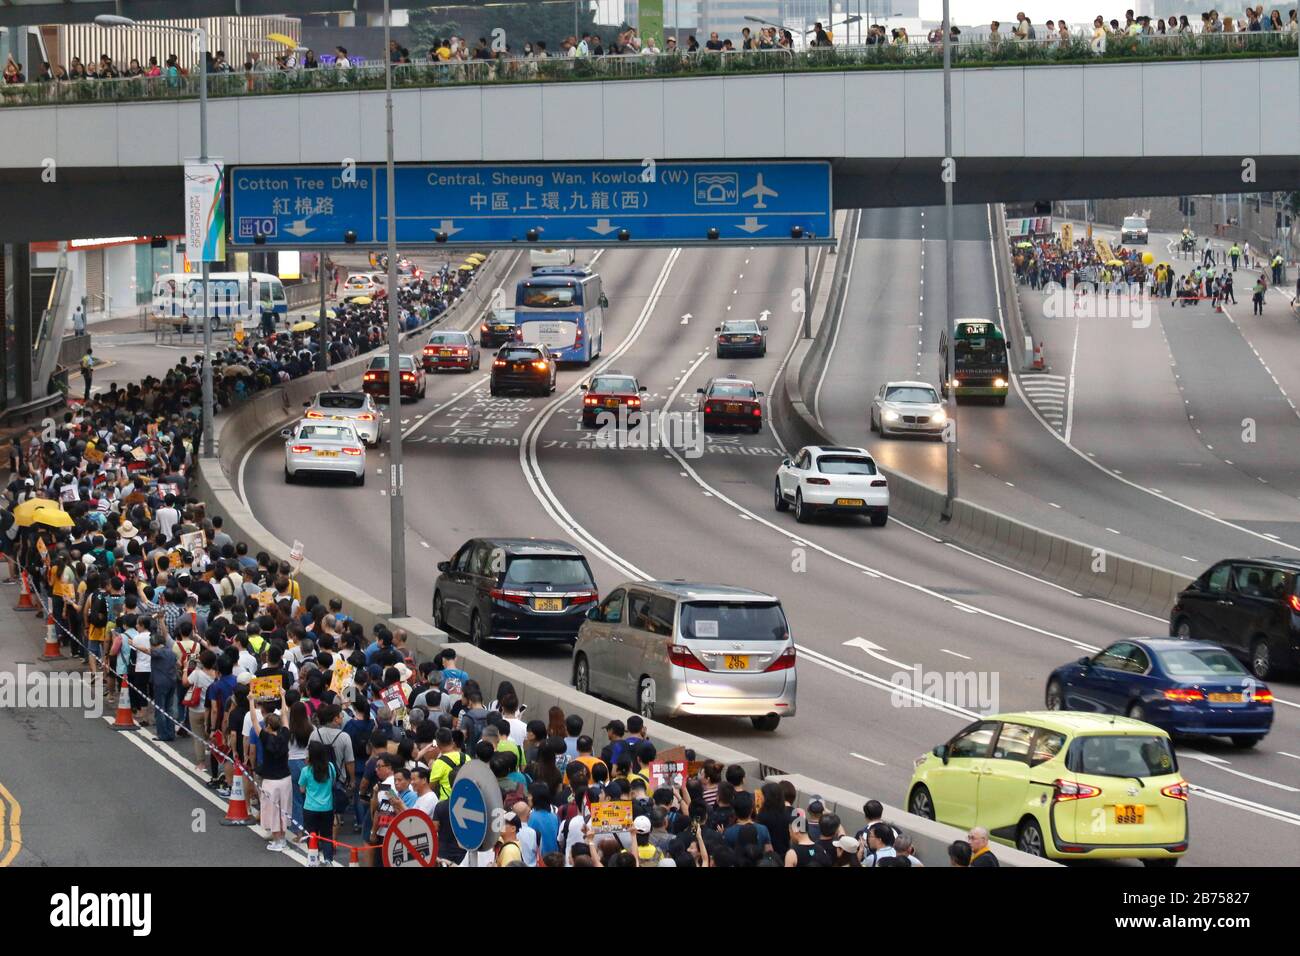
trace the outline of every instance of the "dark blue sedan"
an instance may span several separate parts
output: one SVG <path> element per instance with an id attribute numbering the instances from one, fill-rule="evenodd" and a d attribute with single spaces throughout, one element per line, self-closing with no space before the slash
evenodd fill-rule
<path id="1" fill-rule="evenodd" d="M 1229 737 L 1235 746 L 1248 749 L 1258 743 L 1270 730 L 1273 719 L 1273 696 L 1268 687 L 1248 673 L 1230 652 L 1213 643 L 1172 638 L 1121 639 L 1095 655 L 1056 668 L 1047 682 L 1045 705 L 1048 709 L 1120 714 L 1155 725 L 1173 735 L 1209 735 Z"/>

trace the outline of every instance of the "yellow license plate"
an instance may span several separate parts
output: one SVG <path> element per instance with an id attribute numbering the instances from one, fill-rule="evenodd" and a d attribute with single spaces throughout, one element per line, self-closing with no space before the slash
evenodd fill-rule
<path id="1" fill-rule="evenodd" d="M 864 503 L 863 499 L 845 498 L 839 498 L 835 500 L 837 506 L 856 507 L 862 507 Z"/>
<path id="2" fill-rule="evenodd" d="M 544 611 L 559 611 L 563 609 L 563 600 L 560 598 L 535 598 L 533 602 L 533 606 L 535 610 Z"/>
<path id="3" fill-rule="evenodd" d="M 334 451 L 317 451 L 314 453 L 315 457 L 330 458 L 338 457 L 338 452 Z"/>
<path id="4" fill-rule="evenodd" d="M 453 353 L 449 350 L 445 349 L 439 351 L 439 357 L 451 357 Z"/>
<path id="5" fill-rule="evenodd" d="M 725 655 L 725 668 L 730 671 L 749 670 L 749 657 L 746 655 Z"/>
<path id="6" fill-rule="evenodd" d="M 740 405 L 733 403 L 726 403 L 726 411 L 729 413 L 738 413 L 740 409 Z"/>
<path id="7" fill-rule="evenodd" d="M 1211 693 L 1207 695 L 1210 702 L 1215 703 L 1241 703 L 1244 696 L 1240 693 Z"/>
<path id="8" fill-rule="evenodd" d="M 614 408 L 618 407 L 620 403 L 618 399 L 605 399 L 605 406 Z"/>
<path id="9" fill-rule="evenodd" d="M 1118 824 L 1143 824 L 1145 815 L 1145 805 L 1115 805 L 1115 822 Z"/>

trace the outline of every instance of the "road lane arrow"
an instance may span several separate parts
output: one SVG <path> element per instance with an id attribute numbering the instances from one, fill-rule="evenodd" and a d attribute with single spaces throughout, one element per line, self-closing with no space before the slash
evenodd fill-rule
<path id="1" fill-rule="evenodd" d="M 771 310 L 765 309 L 761 311 L 759 318 L 761 322 L 766 322 L 772 314 Z"/>
<path id="2" fill-rule="evenodd" d="M 453 236 L 463 230 L 463 227 L 454 227 L 454 220 L 442 220 L 434 230 L 435 232 L 444 233 L 449 237 Z"/>
<path id="3" fill-rule="evenodd" d="M 451 812 L 458 827 L 465 827 L 468 822 L 481 823 L 486 819 L 482 811 L 468 809 L 466 798 L 462 796 L 453 805 Z"/>
<path id="4" fill-rule="evenodd" d="M 761 224 L 756 216 L 747 216 L 743 224 L 740 224 L 735 227 L 747 233 L 752 234 L 767 228 L 766 224 Z"/>
<path id="5" fill-rule="evenodd" d="M 315 231 L 315 228 L 307 226 L 305 218 L 294 221 L 290 226 L 285 227 L 285 232 L 300 238 L 311 232 Z"/>
<path id="6" fill-rule="evenodd" d="M 602 236 L 606 236 L 613 232 L 617 231 L 619 227 L 612 225 L 608 218 L 597 219 L 597 225 L 586 227 L 590 230 Z"/>
<path id="7" fill-rule="evenodd" d="M 690 313 L 687 313 L 682 316 L 680 324 L 686 325 L 689 324 L 689 320 L 694 316 Z"/>
<path id="8" fill-rule="evenodd" d="M 880 652 L 885 648 L 861 637 L 856 637 L 848 641 L 844 642 L 844 646 L 851 646 L 860 648 L 870 656 L 905 670 L 910 670 L 910 666 L 884 656 Z"/>

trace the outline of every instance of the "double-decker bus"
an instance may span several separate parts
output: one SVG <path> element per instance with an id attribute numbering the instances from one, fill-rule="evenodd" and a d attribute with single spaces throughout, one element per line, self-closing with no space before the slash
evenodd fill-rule
<path id="1" fill-rule="evenodd" d="M 998 405 L 1005 405 L 1010 379 L 1007 348 L 1003 331 L 990 319 L 960 319 L 955 321 L 951 331 L 945 331 L 941 338 L 939 380 L 942 384 L 941 391 L 946 399 L 950 387 L 954 390 L 958 401 L 974 397 L 990 398 Z M 953 349 L 953 373 L 951 383 L 948 374 L 949 349 Z"/>
<path id="2" fill-rule="evenodd" d="M 600 275 L 575 265 L 535 268 L 531 277 L 520 281 L 516 287 L 515 320 L 522 343 L 546 345 L 557 361 L 588 364 L 601 353 L 603 346 L 603 309 L 609 304 L 602 291 Z"/>

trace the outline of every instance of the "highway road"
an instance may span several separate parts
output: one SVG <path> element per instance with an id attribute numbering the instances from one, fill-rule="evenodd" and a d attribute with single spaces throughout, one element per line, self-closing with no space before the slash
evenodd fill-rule
<path id="1" fill-rule="evenodd" d="M 894 521 L 872 529 L 863 518 L 798 525 L 772 508 L 772 478 L 784 448 L 769 428 L 759 435 L 714 435 L 697 459 L 675 449 L 598 449 L 577 426 L 578 385 L 590 372 L 564 369 L 551 399 L 489 399 L 485 373 L 433 377 L 424 400 L 399 412 L 407 437 L 408 588 L 412 613 L 429 620 L 436 563 L 474 535 L 567 537 L 584 549 L 603 594 L 620 582 L 647 576 L 733 583 L 778 594 L 784 602 L 800 650 L 799 712 L 772 734 L 756 733 L 745 720 L 680 720 L 682 728 L 747 750 L 771 766 L 801 772 L 898 804 L 902 799 L 914 758 L 954 734 L 980 710 L 1038 707 L 1051 668 L 1128 633 L 1164 633 L 1166 622 L 1072 593 L 948 545 Z M 636 374 L 649 389 L 648 407 L 685 410 L 696 388 L 720 371 L 742 373 L 768 392 L 799 331 L 790 292 L 802 283 L 802 256 L 767 249 L 608 251 L 597 260 L 612 307 L 607 311 L 605 356 L 597 364 Z M 1192 864 L 1257 865 L 1285 861 L 1284 847 L 1296 845 L 1300 760 L 1277 752 L 1294 738 L 1300 697 L 1293 685 L 1279 685 L 1278 724 L 1266 744 L 1248 755 L 1230 749 L 1225 741 L 1180 748 L 1186 774 L 1200 789 L 1193 800 Z M 241 490 L 262 522 L 283 541 L 302 540 L 312 559 L 375 595 L 387 595 L 387 504 L 378 481 L 358 489 L 322 483 L 285 487 L 276 435 L 252 449 L 240 471 Z M 846 316 L 834 363 L 853 362 L 867 394 L 877 386 L 877 348 L 855 337 L 879 319 L 880 340 L 911 378 L 917 345 L 920 210 L 865 213 L 851 303 L 866 309 Z M 767 357 L 718 361 L 712 351 L 712 329 L 724 317 L 756 317 L 770 309 L 772 331 Z M 975 674 L 978 699 L 922 702 L 897 692 L 890 679 L 916 665 L 926 673 Z M 861 422 L 865 441 L 865 401 L 829 379 L 818 404 L 826 423 Z M 562 681 L 570 677 L 567 650 L 498 645 L 494 651 Z M 987 230 L 979 240 L 978 215 L 963 210 L 963 277 L 991 267 Z M 979 409 L 991 422 L 1016 414 L 1040 428 L 1023 408 Z M 927 271 L 925 301 L 943 301 Z M 870 443 L 884 461 L 896 446 Z M 941 274 L 939 245 L 925 242 Z M 852 379 L 851 365 L 835 365 L 837 377 Z"/>

